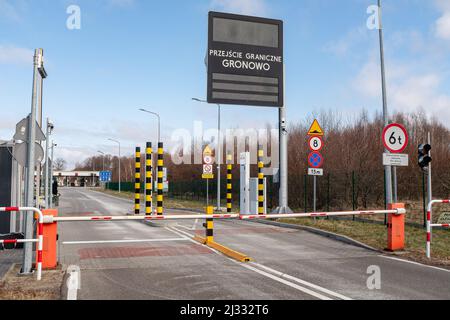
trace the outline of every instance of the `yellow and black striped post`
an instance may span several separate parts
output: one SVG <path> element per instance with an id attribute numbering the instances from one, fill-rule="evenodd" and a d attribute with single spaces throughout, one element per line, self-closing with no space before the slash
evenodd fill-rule
<path id="1" fill-rule="evenodd" d="M 206 219 L 206 243 L 210 243 L 214 242 L 214 237 L 213 233 L 214 225 L 214 220 L 212 219 Z M 212 206 L 208 206 L 206 211 L 207 215 L 213 215 L 214 207 Z"/>
<path id="2" fill-rule="evenodd" d="M 152 171 L 153 167 L 152 162 L 152 155 L 153 151 L 151 142 L 148 142 L 146 146 L 146 169 L 145 190 L 145 199 L 146 203 L 145 208 L 146 215 L 151 215 L 152 213 L 152 182 L 153 184 L 152 177 Z"/>
<path id="3" fill-rule="evenodd" d="M 259 146 L 258 151 L 258 214 L 262 215 L 265 213 L 264 206 L 264 173 L 263 175 L 264 161 L 263 163 L 264 152 L 262 146 Z"/>
<path id="4" fill-rule="evenodd" d="M 140 214 L 140 203 L 141 183 L 141 158 L 140 147 L 136 147 L 135 160 L 135 214 L 138 215 Z"/>
<path id="5" fill-rule="evenodd" d="M 227 213 L 231 213 L 232 211 L 232 157 L 231 155 L 227 155 Z"/>
<path id="6" fill-rule="evenodd" d="M 157 181 L 157 214 L 159 215 L 163 215 L 163 176 L 164 156 L 163 143 L 159 142 L 158 145 L 158 157 L 157 168 L 158 172 Z"/>

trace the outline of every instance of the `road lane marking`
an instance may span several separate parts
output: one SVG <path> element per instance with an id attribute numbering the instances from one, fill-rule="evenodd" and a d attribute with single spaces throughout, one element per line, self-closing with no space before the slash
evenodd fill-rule
<path id="1" fill-rule="evenodd" d="M 343 300 L 353 300 L 353 299 L 338 293 L 322 287 L 306 281 L 289 275 L 273 269 L 258 263 L 254 262 L 249 263 L 253 265 L 261 268 L 282 278 L 285 278 L 289 280 L 294 281 L 312 288 L 318 291 L 320 291 L 327 294 Z"/>
<path id="2" fill-rule="evenodd" d="M 143 243 L 158 242 L 162 242 L 183 241 L 187 241 L 189 240 L 185 237 L 181 238 L 175 238 L 157 239 L 153 239 L 131 240 L 116 240 L 94 241 L 67 241 L 61 243 L 64 245 L 77 245 L 98 244 L 107 244 L 128 243 Z"/>
<path id="3" fill-rule="evenodd" d="M 407 263 L 419 266 L 426 268 L 430 268 L 433 269 L 450 273 L 450 270 L 433 266 L 431 266 L 427 265 L 412 261 L 402 259 L 388 256 L 380 255 L 377 256 L 383 258 L 401 262 Z"/>
<path id="4" fill-rule="evenodd" d="M 293 288 L 312 296 L 317 298 L 321 300 L 334 300 L 331 298 L 301 286 L 289 281 L 266 272 L 253 267 L 247 264 L 238 264 L 243 267 L 253 271 L 264 276 Z"/>
<path id="5" fill-rule="evenodd" d="M 271 279 L 284 284 L 291 287 L 322 300 L 333 300 L 333 299 L 310 289 L 304 287 L 282 278 L 264 271 L 258 269 L 248 265 L 240 263 L 230 258 L 226 257 L 225 258 L 239 265 Z M 289 276 L 293 280 L 303 284 L 306 284 L 312 288 L 323 292 L 335 297 L 346 300 L 350 300 L 352 299 L 332 291 L 313 284 L 297 278 Z M 169 227 L 171 228 L 166 228 L 174 233 L 175 231 L 170 229 L 172 228 L 183 234 L 193 237 L 194 236 L 184 231 L 180 230 L 173 226 Z M 262 267 L 267 270 L 271 270 L 276 273 L 284 275 L 277 271 L 256 263 L 251 263 L 253 264 Z M 209 249 L 213 251 L 217 254 L 223 256 L 220 252 L 212 248 L 208 247 Z M 199 245 L 201 245 L 193 240 L 192 241 Z"/>
<path id="6" fill-rule="evenodd" d="M 68 290 L 67 293 L 67 300 L 77 300 L 77 297 L 78 291 L 81 288 L 80 283 L 81 279 L 79 266 L 73 265 L 72 265 L 67 268 L 67 272 L 69 273 L 69 277 L 66 282 Z"/>

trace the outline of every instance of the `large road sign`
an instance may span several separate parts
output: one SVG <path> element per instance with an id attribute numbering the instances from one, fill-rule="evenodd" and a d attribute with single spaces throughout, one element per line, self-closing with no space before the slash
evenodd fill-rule
<path id="1" fill-rule="evenodd" d="M 313 151 L 321 151 L 324 145 L 323 142 L 322 138 L 318 136 L 312 136 L 309 141 L 309 146 L 312 152 Z"/>
<path id="2" fill-rule="evenodd" d="M 320 168 L 323 166 L 323 162 L 324 160 L 322 155 L 318 152 L 313 152 L 309 154 L 308 158 L 308 162 L 310 167 L 315 169 Z"/>
<path id="3" fill-rule="evenodd" d="M 283 72 L 283 21 L 277 20 L 214 12 L 209 12 L 208 50 L 207 56 L 208 66 L 208 80 L 207 99 L 209 103 L 279 107 L 283 107 L 283 89 L 284 83 Z"/>
<path id="4" fill-rule="evenodd" d="M 408 134 L 405 128 L 400 124 L 393 123 L 387 126 L 383 131 L 383 142 L 387 150 L 393 153 L 402 153 L 406 148 L 408 144 Z"/>

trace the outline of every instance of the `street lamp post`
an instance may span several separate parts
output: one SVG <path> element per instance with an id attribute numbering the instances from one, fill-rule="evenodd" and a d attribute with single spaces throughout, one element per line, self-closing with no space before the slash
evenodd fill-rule
<path id="1" fill-rule="evenodd" d="M 98 153 L 102 155 L 102 170 L 105 171 L 105 153 L 101 151 L 97 151 Z"/>
<path id="2" fill-rule="evenodd" d="M 161 144 L 161 118 L 159 114 L 155 112 L 150 111 L 142 108 L 140 108 L 139 111 L 143 112 L 156 116 L 158 120 L 158 125 L 157 140 L 157 146 L 156 151 L 158 150 L 158 146 L 160 142 Z M 151 186 L 152 194 L 154 191 L 154 184 L 152 181 L 152 188 Z M 157 168 L 154 166 L 153 166 L 155 173 Z M 152 201 L 152 205 L 153 207 L 153 203 Z M 155 175 L 152 176 L 156 176 L 156 173 Z M 153 208 L 152 209 L 153 211 Z"/>
<path id="3" fill-rule="evenodd" d="M 119 147 L 119 162 L 118 160 L 119 164 L 119 193 L 121 193 L 121 145 L 119 141 L 112 139 L 107 139 L 110 141 L 117 143 Z"/>
<path id="4" fill-rule="evenodd" d="M 221 163 L 222 155 L 221 148 L 222 150 L 221 131 L 221 105 L 217 103 L 218 111 L 218 139 L 217 146 L 218 144 L 217 151 L 217 207 L 217 211 L 221 211 Z M 200 99 L 196 98 L 192 98 L 193 101 L 195 101 L 203 103 L 208 103 L 207 101 Z"/>
<path id="5" fill-rule="evenodd" d="M 162 142 L 161 141 L 161 135 L 160 137 L 161 129 L 161 119 L 159 114 L 155 112 L 150 111 L 141 108 L 141 109 L 138 110 L 140 111 L 154 115 L 158 118 L 158 131 L 157 135 L 158 143 Z"/>

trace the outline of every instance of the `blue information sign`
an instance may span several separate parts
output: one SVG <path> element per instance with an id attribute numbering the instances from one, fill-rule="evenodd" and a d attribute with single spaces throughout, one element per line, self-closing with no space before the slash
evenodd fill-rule
<path id="1" fill-rule="evenodd" d="M 112 178 L 112 172 L 110 171 L 101 171 L 100 174 L 100 182 L 111 182 Z"/>

